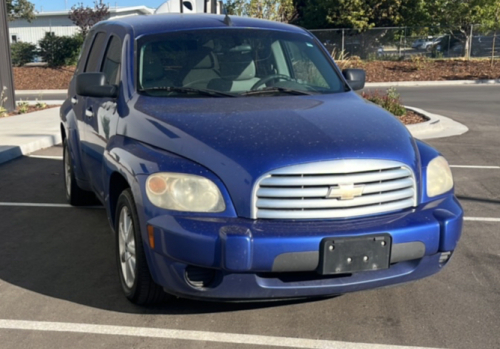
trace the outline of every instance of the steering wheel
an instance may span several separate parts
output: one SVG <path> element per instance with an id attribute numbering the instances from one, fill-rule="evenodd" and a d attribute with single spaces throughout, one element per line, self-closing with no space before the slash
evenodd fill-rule
<path id="1" fill-rule="evenodd" d="M 272 80 L 276 79 L 280 79 L 289 81 L 293 81 L 294 80 L 290 77 L 286 75 L 278 74 L 274 74 L 270 75 L 261 79 L 254 84 L 251 88 L 251 90 L 256 90 L 261 86 L 267 83 Z"/>

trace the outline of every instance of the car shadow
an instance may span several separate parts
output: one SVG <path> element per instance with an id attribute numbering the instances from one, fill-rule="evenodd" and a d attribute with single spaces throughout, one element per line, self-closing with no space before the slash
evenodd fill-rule
<path id="1" fill-rule="evenodd" d="M 481 202 L 483 203 L 500 204 L 500 200 L 496 200 L 483 198 L 479 197 L 473 197 L 469 196 L 457 195 L 457 198 L 462 201 Z"/>
<path id="2" fill-rule="evenodd" d="M 104 209 L 96 209 L 68 207 L 30 207 L 0 206 L 0 279 L 9 284 L 43 295 L 96 308 L 126 313 L 145 314 L 196 314 L 240 311 L 316 301 L 320 299 L 307 299 L 267 302 L 229 303 L 198 301 L 177 298 L 159 305 L 147 307 L 139 307 L 129 302 L 123 294 L 119 282 L 114 250 L 114 241 Z M 63 203 L 64 191 L 62 175 L 60 170 L 61 162 L 34 158 L 25 158 L 11 162 L 8 166 L 3 166 L 0 173 L 6 177 L 16 176 L 20 183 L 28 182 L 29 174 L 40 173 L 38 185 L 42 187 L 30 186 L 31 191 L 41 190 L 44 200 L 35 202 Z M 9 192 L 9 202 L 20 202 L 28 196 L 20 186 L 18 196 L 13 188 Z M 19 171 L 26 167 L 30 167 L 32 171 Z M 50 187 L 52 191 L 46 191 L 44 187 Z M 42 176 L 49 172 L 51 176 Z"/>

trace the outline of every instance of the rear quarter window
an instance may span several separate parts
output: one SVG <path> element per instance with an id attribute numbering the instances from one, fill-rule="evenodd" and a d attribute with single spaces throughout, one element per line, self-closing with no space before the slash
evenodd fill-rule
<path id="1" fill-rule="evenodd" d="M 85 72 L 99 72 L 100 68 L 100 65 L 102 54 L 105 48 L 106 34 L 102 32 L 96 33 L 87 61 L 85 68 Z"/>

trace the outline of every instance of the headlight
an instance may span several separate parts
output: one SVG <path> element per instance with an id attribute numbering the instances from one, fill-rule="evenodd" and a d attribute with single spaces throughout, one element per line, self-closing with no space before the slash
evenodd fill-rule
<path id="1" fill-rule="evenodd" d="M 221 212 L 225 210 L 225 204 L 221 194 L 217 186 L 211 181 L 203 177 L 195 175 L 176 173 L 157 173 L 149 176 L 146 182 L 146 192 L 149 200 L 156 206 L 167 209 L 180 211 L 199 212 Z"/>
<path id="2" fill-rule="evenodd" d="M 429 162 L 427 169 L 427 196 L 432 197 L 440 195 L 452 189 L 453 187 L 453 179 L 451 171 L 449 166 L 447 162 L 444 157 L 438 156 Z"/>

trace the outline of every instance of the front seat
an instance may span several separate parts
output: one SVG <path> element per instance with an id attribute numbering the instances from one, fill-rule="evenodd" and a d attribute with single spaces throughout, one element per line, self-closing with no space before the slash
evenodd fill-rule
<path id="1" fill-rule="evenodd" d="M 173 80 L 166 77 L 165 69 L 161 60 L 159 56 L 156 53 L 150 52 L 144 57 L 144 61 L 142 67 L 142 77 L 141 81 L 143 90 L 154 87 L 162 87 L 173 86 L 174 82 Z"/>
<path id="2" fill-rule="evenodd" d="M 184 77 L 182 84 L 182 86 L 187 86 L 195 88 L 207 88 L 209 82 L 214 79 L 221 78 L 216 69 L 216 63 L 212 51 L 208 49 L 201 49 L 190 57 L 188 57 L 187 67 L 186 68 L 187 72 Z"/>
<path id="3" fill-rule="evenodd" d="M 218 59 L 220 67 L 220 78 L 214 79 L 209 82 L 208 88 L 211 89 L 223 92 L 242 92 L 250 90 L 254 84 L 260 80 L 260 79 L 256 77 L 256 67 L 251 52 L 227 52 L 218 56 Z"/>

